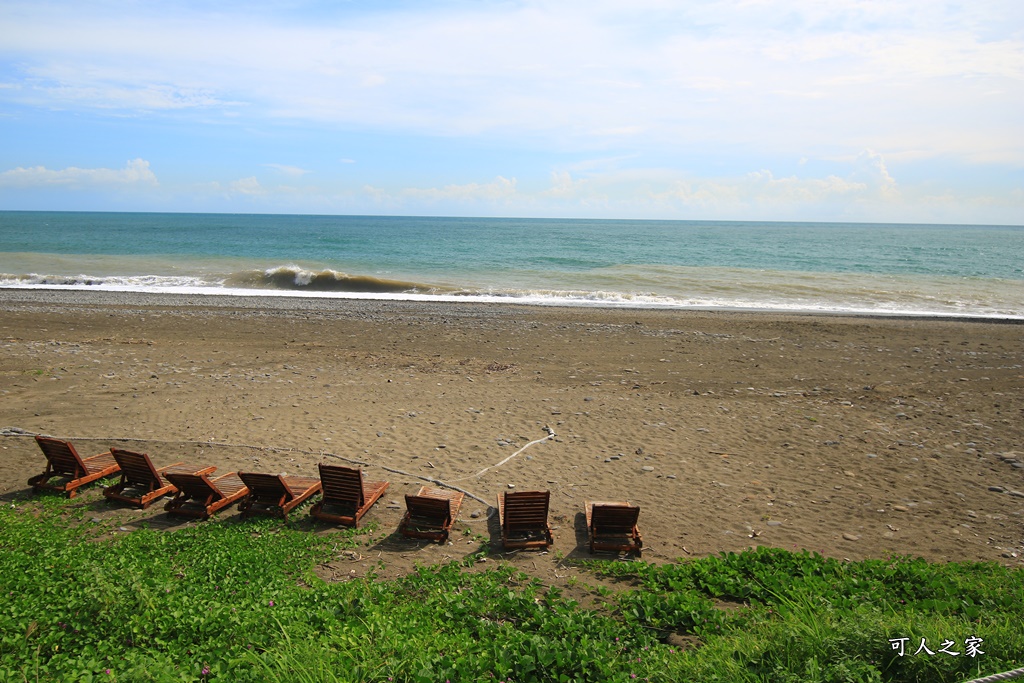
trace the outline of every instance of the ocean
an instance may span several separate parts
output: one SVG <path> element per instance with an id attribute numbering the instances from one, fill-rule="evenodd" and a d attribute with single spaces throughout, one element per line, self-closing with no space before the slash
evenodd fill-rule
<path id="1" fill-rule="evenodd" d="M 1024 319 L 1024 226 L 480 218 L 64 212 L 0 212 L 0 288 L 30 288 L 444 301 L 497 301 L 522 304 L 649 308 L 749 310 Z"/>

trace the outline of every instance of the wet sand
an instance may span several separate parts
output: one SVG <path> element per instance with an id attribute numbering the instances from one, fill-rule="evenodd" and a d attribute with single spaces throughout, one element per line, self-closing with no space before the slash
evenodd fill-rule
<path id="1" fill-rule="evenodd" d="M 935 561 L 992 560 L 1019 567 L 1024 559 L 1024 326 L 1016 323 L 747 313 L 616 310 L 275 298 L 199 297 L 0 290 L 0 428 L 0 500 L 23 495 L 45 461 L 27 432 L 70 438 L 88 455 L 116 445 L 148 452 L 158 465 L 184 460 L 212 463 L 221 473 L 239 470 L 315 475 L 317 462 L 361 463 L 370 479 L 388 479 L 392 486 L 364 520 L 375 530 L 365 549 L 322 568 L 327 578 L 361 574 L 380 561 L 385 575 L 402 574 L 414 565 L 464 557 L 490 541 L 493 559 L 506 557 L 532 571 L 562 577 L 560 557 L 587 557 L 583 513 L 585 500 L 627 500 L 640 505 L 645 559 L 658 562 L 766 545 L 852 559 L 908 554 Z M 504 490 L 550 490 L 555 543 L 548 553 L 503 554 L 491 508 Z M 406 495 L 430 480 L 451 484 L 468 493 L 449 546 L 408 541 L 395 534 Z M 173 530 L 183 523 L 168 519 L 159 503 L 143 513 L 107 505 L 93 486 L 74 501 L 133 529 L 143 522 Z M 324 525 L 310 526 L 311 533 L 332 533 Z"/>

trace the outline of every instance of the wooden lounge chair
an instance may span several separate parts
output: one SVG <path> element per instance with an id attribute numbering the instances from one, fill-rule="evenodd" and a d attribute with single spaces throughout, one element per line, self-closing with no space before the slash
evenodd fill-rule
<path id="1" fill-rule="evenodd" d="M 204 474 L 169 473 L 165 476 L 178 490 L 174 497 L 164 506 L 167 513 L 205 519 L 220 510 L 236 502 L 248 493 L 248 489 L 237 473 L 231 472 L 211 480 Z"/>
<path id="2" fill-rule="evenodd" d="M 638 557 L 642 552 L 642 539 L 637 526 L 640 508 L 627 502 L 611 502 L 600 501 L 585 503 L 590 552 L 592 553 L 596 550 L 635 551 Z"/>
<path id="3" fill-rule="evenodd" d="M 532 492 L 506 492 L 498 496 L 498 505 L 503 545 L 507 548 L 526 548 L 549 547 L 553 542 L 553 535 L 547 520 L 550 495 L 550 491 L 534 491 Z"/>
<path id="4" fill-rule="evenodd" d="M 120 468 L 121 479 L 118 483 L 105 489 L 102 494 L 108 499 L 119 501 L 145 509 L 157 499 L 165 495 L 177 492 L 177 488 L 164 477 L 168 474 L 181 473 L 199 475 L 213 473 L 217 467 L 180 463 L 176 463 L 157 469 L 147 454 L 115 448 L 111 448 L 111 453 Z"/>
<path id="5" fill-rule="evenodd" d="M 399 530 L 405 537 L 423 538 L 443 543 L 447 541 L 451 528 L 459 513 L 465 494 L 461 492 L 424 486 L 414 495 L 405 495 L 407 510 L 399 526 Z"/>
<path id="6" fill-rule="evenodd" d="M 45 489 L 67 493 L 69 498 L 75 497 L 79 487 L 115 473 L 119 470 L 119 466 L 111 454 L 107 452 L 84 459 L 78 454 L 72 443 L 44 436 L 35 436 L 36 441 L 48 461 L 44 472 L 29 479 L 28 484 L 32 486 L 35 493 Z M 59 483 L 50 483 L 51 478 L 60 478 Z"/>
<path id="7" fill-rule="evenodd" d="M 312 506 L 309 514 L 318 519 L 348 526 L 357 526 L 359 520 L 380 497 L 389 486 L 387 481 L 369 482 L 363 481 L 362 470 L 322 463 L 318 465 L 323 488 L 323 498 Z"/>
<path id="8" fill-rule="evenodd" d="M 239 503 L 239 509 L 244 517 L 257 514 L 268 514 L 281 517 L 287 520 L 288 513 L 312 496 L 321 491 L 322 484 L 320 479 L 313 477 L 273 475 L 261 473 L 239 472 L 239 476 L 250 491 Z"/>

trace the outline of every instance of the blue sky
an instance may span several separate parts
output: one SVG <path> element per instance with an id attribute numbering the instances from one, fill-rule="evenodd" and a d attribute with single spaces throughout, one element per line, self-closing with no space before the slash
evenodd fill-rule
<path id="1" fill-rule="evenodd" d="M 190 2 L 5 0 L 0 5 L 0 209 L 110 210 L 776 220 L 836 220 L 1024 224 L 1024 4 L 1017 0 L 808 0 L 400 2 L 271 0 Z"/>

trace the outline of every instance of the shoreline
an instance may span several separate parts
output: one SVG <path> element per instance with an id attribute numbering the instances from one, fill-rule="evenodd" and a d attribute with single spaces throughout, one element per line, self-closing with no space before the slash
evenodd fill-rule
<path id="1" fill-rule="evenodd" d="M 31 288 L 0 288 L 0 311 L 13 304 L 37 304 L 207 308 L 279 311 L 313 311 L 321 313 L 352 313 L 390 308 L 407 313 L 426 311 L 434 314 L 463 312 L 477 316 L 479 311 L 490 311 L 500 315 L 508 315 L 515 311 L 558 311 L 574 315 L 587 315 L 590 311 L 596 315 L 684 315 L 764 316 L 806 318 L 957 322 L 987 324 L 1024 325 L 1024 317 L 991 317 L 965 314 L 961 315 L 893 313 L 716 307 L 661 307 L 589 304 L 573 305 L 494 301 L 422 300 L 305 295 L 292 293 L 268 295 L 248 295 L 211 293 L 189 294 L 164 292 L 98 291 L 35 287 Z"/>
<path id="2" fill-rule="evenodd" d="M 587 559 L 582 507 L 586 500 L 628 500 L 640 506 L 645 558 L 658 563 L 764 545 L 854 559 L 908 554 L 936 561 L 995 561 L 1017 567 L 1024 563 L 1024 345 L 1018 321 L 747 312 L 565 308 L 500 304 L 207 297 L 155 294 L 0 290 L 0 427 L 82 439 L 81 452 L 118 445 L 149 452 L 156 464 L 195 460 L 218 466 L 218 473 L 243 470 L 315 476 L 317 462 L 332 455 L 364 463 L 368 478 L 391 480 L 391 488 L 365 518 L 375 526 L 375 548 L 395 576 L 413 566 L 476 552 L 483 536 L 496 557 L 549 570 L 553 555 L 503 554 L 491 510 L 502 490 L 550 490 L 556 551 L 569 558 Z M 418 544 L 395 536 L 405 493 L 414 493 L 430 478 L 471 491 L 449 546 Z M 31 438 L 0 437 L 0 501 L 24 496 L 28 477 L 42 470 L 42 459 Z M 98 514 L 170 529 L 175 525 L 156 504 L 145 513 L 103 504 L 93 489 L 80 498 Z M 496 466 L 547 432 L 557 435 Z M 217 515 L 230 521 L 235 508 Z"/>

